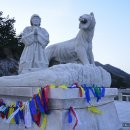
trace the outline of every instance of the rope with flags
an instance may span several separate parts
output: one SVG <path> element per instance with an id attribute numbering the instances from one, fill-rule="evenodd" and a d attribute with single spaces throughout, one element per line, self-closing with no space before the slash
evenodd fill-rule
<path id="1" fill-rule="evenodd" d="M 92 112 L 96 114 L 101 114 L 102 112 L 91 104 L 91 94 L 96 98 L 97 102 L 105 95 L 105 88 L 103 87 L 98 87 L 94 85 L 91 87 L 87 86 L 86 84 L 80 85 L 79 85 L 76 83 L 71 86 L 67 87 L 66 85 L 54 86 L 56 85 L 48 85 L 44 87 L 39 89 L 37 94 L 34 94 L 32 98 L 28 101 L 24 102 L 20 101 L 15 102 L 17 103 L 12 103 L 9 105 L 6 103 L 5 103 L 3 99 L 0 99 L 0 116 L 6 124 L 7 123 L 15 123 L 18 125 L 22 122 L 24 123 L 25 127 L 26 128 L 30 128 L 32 127 L 32 123 L 34 123 L 39 127 L 42 129 L 45 129 L 46 127 L 47 120 L 47 116 L 50 112 L 48 106 L 49 100 L 48 96 L 50 88 L 56 88 L 69 89 L 78 88 L 79 90 L 79 96 L 82 97 L 85 95 L 86 100 L 89 105 L 87 108 L 87 110 Z M 75 130 L 76 127 L 78 123 L 78 120 L 77 115 L 74 108 L 71 105 L 68 111 L 68 123 L 72 123 L 72 114 L 76 121 L 73 127 L 73 130 Z"/>

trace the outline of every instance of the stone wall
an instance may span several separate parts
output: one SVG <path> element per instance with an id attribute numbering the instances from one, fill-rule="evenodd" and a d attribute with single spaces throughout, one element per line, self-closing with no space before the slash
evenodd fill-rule
<path id="1" fill-rule="evenodd" d="M 47 117 L 47 122 L 46 129 L 44 130 L 72 130 L 73 127 L 75 123 L 75 118 L 73 118 L 73 120 L 72 124 L 69 124 L 67 115 L 69 107 L 72 106 L 74 107 L 78 120 L 78 124 L 76 128 L 76 130 L 118 130 L 121 128 L 121 124 L 119 121 L 114 103 L 114 98 L 116 94 L 117 96 L 117 89 L 115 88 L 106 88 L 105 98 L 104 96 L 99 102 L 96 102 L 96 97 L 95 99 L 91 93 L 90 97 L 91 95 L 91 103 L 102 111 L 102 114 L 98 115 L 91 112 L 87 110 L 87 106 L 91 105 L 86 102 L 85 94 L 82 98 L 79 95 L 79 89 L 77 88 L 70 89 L 54 88 L 55 89 L 50 89 L 49 96 L 49 105 L 50 113 Z M 0 98 L 3 98 L 7 103 L 14 102 L 19 101 L 17 100 L 27 101 L 35 94 L 38 92 L 38 88 L 30 87 L 0 87 Z M 23 124 L 18 125 L 14 124 L 5 124 L 1 118 L 0 125 L 0 130 L 24 130 L 25 128 Z M 30 130 L 41 130 L 34 124 L 33 123 L 33 128 L 27 129 Z"/>

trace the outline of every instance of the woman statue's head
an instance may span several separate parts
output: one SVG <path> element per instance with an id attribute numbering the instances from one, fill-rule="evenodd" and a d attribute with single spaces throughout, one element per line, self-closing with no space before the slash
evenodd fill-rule
<path id="1" fill-rule="evenodd" d="M 41 17 L 40 19 L 39 15 L 35 14 L 31 16 L 30 22 L 32 26 L 40 26 L 41 22 Z"/>

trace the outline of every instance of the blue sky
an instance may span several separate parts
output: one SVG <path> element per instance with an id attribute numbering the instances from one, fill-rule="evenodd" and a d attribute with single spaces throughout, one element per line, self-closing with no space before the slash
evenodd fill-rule
<path id="1" fill-rule="evenodd" d="M 79 31 L 78 26 L 79 23 L 78 18 L 83 14 L 93 12 L 95 16 L 96 20 L 95 34 L 93 40 L 93 50 L 95 61 L 98 61 L 104 64 L 110 64 L 123 70 L 130 73 L 130 7 L 129 9 L 130 4 L 130 0 L 75 0 L 0 0 L 0 10 L 3 11 L 5 17 L 8 13 L 10 17 L 14 17 L 16 21 L 15 26 L 17 34 L 23 31 L 25 27 L 30 25 L 30 18 L 32 14 L 36 13 L 40 15 L 42 19 L 41 27 L 44 27 L 49 32 L 50 36 L 50 44 L 51 44 L 63 41 L 68 40 L 75 37 Z"/>

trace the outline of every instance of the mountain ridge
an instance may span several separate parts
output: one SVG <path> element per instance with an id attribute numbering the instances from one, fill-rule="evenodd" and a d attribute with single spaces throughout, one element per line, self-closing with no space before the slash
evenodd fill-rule
<path id="1" fill-rule="evenodd" d="M 95 61 L 97 62 L 95 62 L 96 66 L 101 66 L 102 67 L 111 74 L 112 82 L 111 87 L 124 88 L 130 88 L 130 74 L 128 74 L 128 73 L 124 71 L 119 68 L 116 67 L 109 64 L 106 64 L 104 65 L 99 62 Z"/>

